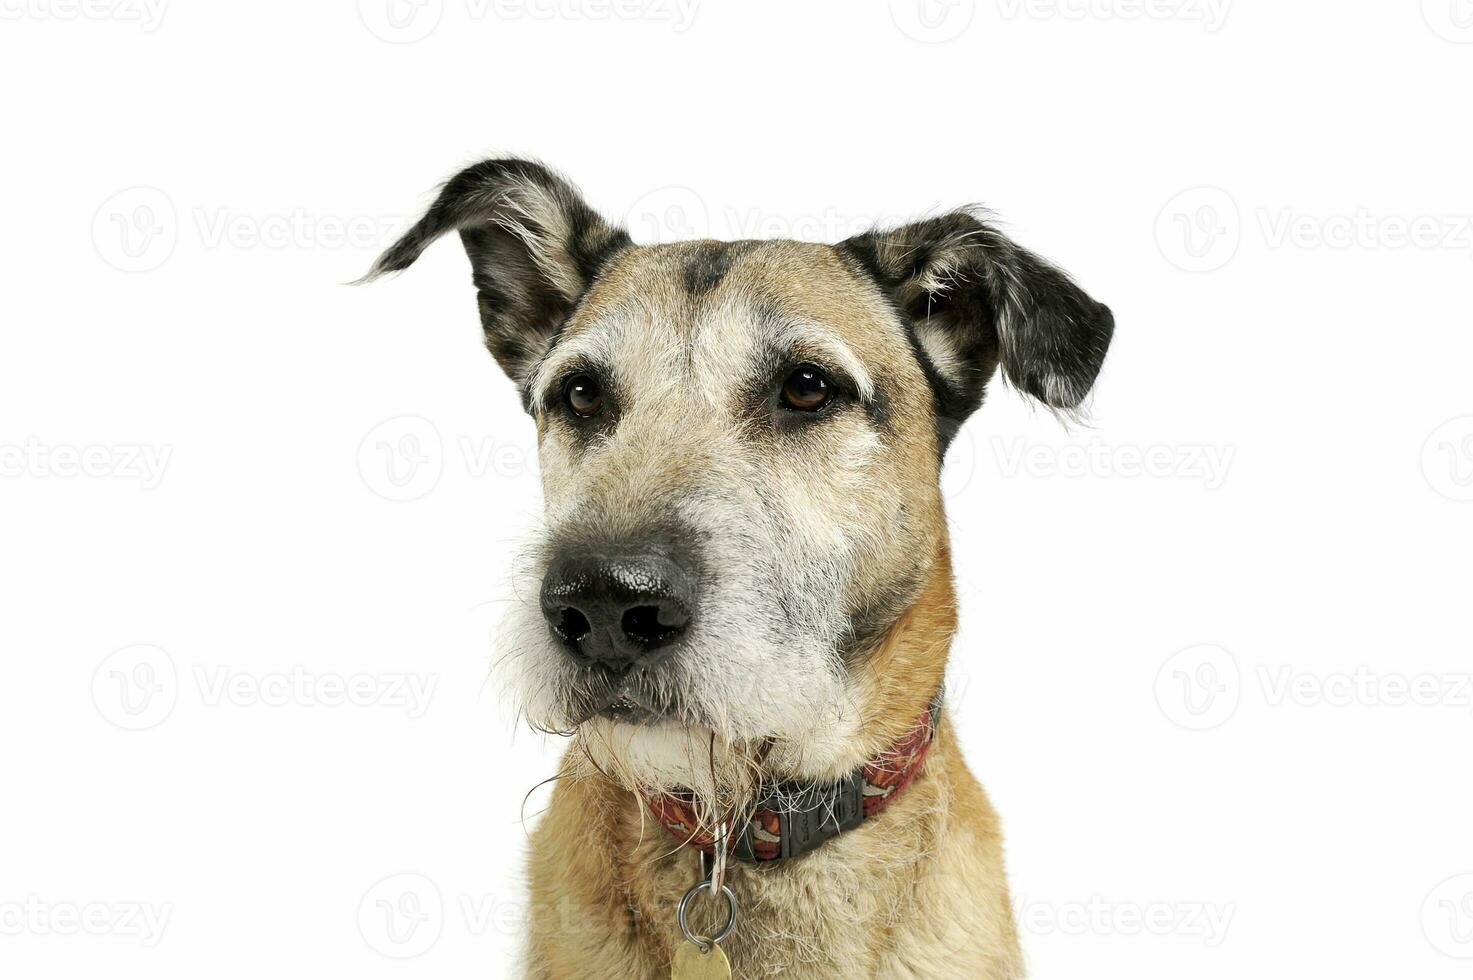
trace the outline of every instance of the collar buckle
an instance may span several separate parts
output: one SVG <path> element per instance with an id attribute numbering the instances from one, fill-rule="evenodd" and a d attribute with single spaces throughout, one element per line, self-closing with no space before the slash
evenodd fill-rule
<path id="1" fill-rule="evenodd" d="M 725 829 L 714 835 L 702 832 L 703 818 L 693 798 L 678 792 L 647 796 L 646 801 L 664 828 L 681 842 L 712 853 L 718 848 L 746 863 L 762 863 L 779 861 L 811 852 L 829 840 L 875 816 L 905 791 L 923 765 L 939 726 L 943 694 L 939 689 L 910 731 L 889 748 L 836 782 L 820 785 L 790 782 L 770 788 L 744 816 L 732 814 L 737 823 L 728 837 Z"/>
<path id="2" fill-rule="evenodd" d="M 864 779 L 862 769 L 834 783 L 822 786 L 786 784 L 773 789 L 756 809 L 758 813 L 765 811 L 775 814 L 779 822 L 780 853 L 774 859 L 786 859 L 808 853 L 834 837 L 855 827 L 864 820 Z M 737 858 L 746 861 L 762 860 L 753 852 L 753 837 L 759 822 L 753 819 L 735 844 Z"/>

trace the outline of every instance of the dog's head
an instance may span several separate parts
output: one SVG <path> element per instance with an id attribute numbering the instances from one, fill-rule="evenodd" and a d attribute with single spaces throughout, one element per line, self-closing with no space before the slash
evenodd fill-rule
<path id="1" fill-rule="evenodd" d="M 456 229 L 470 257 L 487 346 L 518 388 L 537 428 L 546 517 L 504 650 L 527 718 L 540 728 L 578 731 L 640 783 L 687 783 L 716 758 L 764 758 L 791 773 L 837 773 L 846 768 L 877 680 L 867 659 L 924 589 L 949 605 L 949 575 L 939 469 L 950 435 L 980 403 L 995 369 L 1022 391 L 1057 410 L 1075 409 L 1095 380 L 1112 335 L 1112 315 L 1057 270 L 964 210 L 829 246 L 781 241 L 636 246 L 556 175 L 528 161 L 493 159 L 451 178 L 425 216 L 378 260 L 370 276 L 406 268 L 440 235 Z M 930 694 L 944 669 L 944 641 L 899 682 Z"/>

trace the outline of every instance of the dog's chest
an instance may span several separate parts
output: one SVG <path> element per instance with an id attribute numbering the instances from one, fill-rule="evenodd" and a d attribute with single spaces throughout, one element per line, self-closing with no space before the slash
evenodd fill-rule
<path id="1" fill-rule="evenodd" d="M 738 900 L 738 922 L 723 947 L 735 978 L 791 977 L 809 979 L 911 976 L 905 965 L 909 933 L 923 911 L 916 905 L 914 889 L 901 887 L 900 880 L 914 874 L 914 859 L 891 860 L 877 865 L 862 848 L 835 841 L 822 851 L 779 866 L 732 866 L 727 880 Z M 686 943 L 678 928 L 676 914 L 680 897 L 700 878 L 699 862 L 694 852 L 682 852 L 657 863 L 631 883 L 631 904 L 642 911 L 635 924 L 648 946 L 660 950 L 665 960 Z M 701 895 L 690 903 L 687 919 L 696 935 L 710 935 L 727 917 L 725 903 Z"/>

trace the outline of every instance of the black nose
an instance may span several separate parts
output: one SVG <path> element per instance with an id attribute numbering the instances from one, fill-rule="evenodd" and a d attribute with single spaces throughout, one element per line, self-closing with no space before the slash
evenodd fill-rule
<path id="1" fill-rule="evenodd" d="M 546 574 L 541 591 L 541 606 L 554 634 L 579 660 L 597 662 L 617 672 L 638 664 L 647 665 L 663 657 L 684 634 L 691 621 L 695 586 L 694 577 L 683 563 L 660 553 L 609 555 L 573 555 L 556 560 Z"/>

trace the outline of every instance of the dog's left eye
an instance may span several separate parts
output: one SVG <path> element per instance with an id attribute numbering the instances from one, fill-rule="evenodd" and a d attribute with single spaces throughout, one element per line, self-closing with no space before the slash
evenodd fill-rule
<path id="1" fill-rule="evenodd" d="M 564 394 L 565 402 L 574 414 L 582 418 L 591 418 L 597 415 L 603 410 L 605 403 L 605 395 L 597 380 L 588 374 L 579 373 L 573 376 L 565 383 Z"/>
<path id="2" fill-rule="evenodd" d="M 784 381 L 781 394 L 783 402 L 789 408 L 800 411 L 811 412 L 821 409 L 831 400 L 834 391 L 832 383 L 819 369 L 810 365 L 804 365 L 793 370 Z"/>

